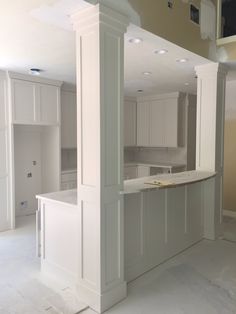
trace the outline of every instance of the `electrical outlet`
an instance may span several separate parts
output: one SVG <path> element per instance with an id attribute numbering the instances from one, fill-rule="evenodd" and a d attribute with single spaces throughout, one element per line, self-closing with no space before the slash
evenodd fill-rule
<path id="1" fill-rule="evenodd" d="M 23 210 L 27 209 L 28 207 L 28 201 L 21 201 L 20 204 L 20 209 Z"/>

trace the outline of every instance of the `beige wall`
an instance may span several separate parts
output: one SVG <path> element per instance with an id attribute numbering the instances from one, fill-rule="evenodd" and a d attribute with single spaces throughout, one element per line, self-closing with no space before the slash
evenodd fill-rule
<path id="1" fill-rule="evenodd" d="M 166 0 L 129 0 L 129 2 L 135 11 L 140 15 L 142 28 L 168 40 L 188 50 L 208 58 L 209 54 L 209 40 L 201 40 L 200 27 L 191 22 L 189 18 L 189 4 L 184 3 L 182 0 L 175 0 L 173 9 L 168 9 Z M 200 8 L 200 0 L 192 0 L 191 2 Z M 214 0 L 214 4 L 217 2 Z"/>
<path id="2" fill-rule="evenodd" d="M 227 83 L 226 92 L 226 109 L 225 132 L 225 140 L 224 161 L 224 201 L 223 208 L 227 210 L 231 210 L 236 211 L 236 81 L 232 81 Z"/>

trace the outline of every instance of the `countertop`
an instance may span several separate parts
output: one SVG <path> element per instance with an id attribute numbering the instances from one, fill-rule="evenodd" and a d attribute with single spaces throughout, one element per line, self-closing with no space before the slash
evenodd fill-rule
<path id="1" fill-rule="evenodd" d="M 171 188 L 183 185 L 189 184 L 206 180 L 215 176 L 216 174 L 215 172 L 199 171 L 187 171 L 173 174 L 164 174 L 146 177 L 124 181 L 124 191 L 120 192 L 123 194 L 127 194 L 138 193 L 152 190 L 159 189 Z M 69 190 L 50 193 L 35 196 L 38 199 L 50 201 L 61 204 L 69 205 L 75 207 L 77 204 L 77 189 L 72 189 L 74 190 Z M 151 182 L 156 181 L 172 183 L 172 185 L 164 186 L 159 186 L 147 184 L 147 182 Z"/>
<path id="2" fill-rule="evenodd" d="M 77 206 L 77 189 L 72 189 L 74 190 L 68 190 L 50 193 L 38 195 L 36 197 L 37 199 L 46 200 L 52 201 L 56 203 L 69 205 L 74 207 Z"/>
<path id="3" fill-rule="evenodd" d="M 141 192 L 157 189 L 172 188 L 178 186 L 189 184 L 196 182 L 203 181 L 215 176 L 216 174 L 215 172 L 199 171 L 188 171 L 171 174 L 161 174 L 153 176 L 145 177 L 129 180 L 124 181 L 124 194 L 138 193 Z M 167 185 L 160 186 L 156 185 L 148 184 L 153 182 L 156 181 L 167 183 Z"/>

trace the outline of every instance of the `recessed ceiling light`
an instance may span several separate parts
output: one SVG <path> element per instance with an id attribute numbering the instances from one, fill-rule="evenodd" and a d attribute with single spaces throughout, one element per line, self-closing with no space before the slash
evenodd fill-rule
<path id="1" fill-rule="evenodd" d="M 148 76 L 152 74 L 152 72 L 148 71 L 144 71 L 142 74 L 146 76 Z"/>
<path id="2" fill-rule="evenodd" d="M 187 82 L 183 85 L 188 86 L 189 86 L 189 83 Z"/>
<path id="3" fill-rule="evenodd" d="M 29 70 L 29 74 L 33 75 L 37 75 L 36 76 L 41 74 L 41 70 L 37 68 L 32 68 Z"/>
<path id="4" fill-rule="evenodd" d="M 187 62 L 189 60 L 186 58 L 180 58 L 182 59 L 177 59 L 176 62 L 183 63 Z"/>
<path id="5" fill-rule="evenodd" d="M 130 38 L 129 41 L 131 43 L 138 44 L 142 42 L 143 41 L 142 38 L 136 37 L 137 38 L 133 37 L 135 38 Z"/>
<path id="6" fill-rule="evenodd" d="M 166 49 L 162 49 L 158 50 L 155 50 L 154 53 L 157 54 L 161 54 L 159 55 L 164 54 L 165 54 L 169 51 Z"/>

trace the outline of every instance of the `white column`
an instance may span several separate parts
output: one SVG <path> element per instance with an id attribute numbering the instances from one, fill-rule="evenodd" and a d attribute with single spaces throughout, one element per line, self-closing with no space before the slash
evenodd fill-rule
<path id="1" fill-rule="evenodd" d="M 128 19 L 124 16 L 103 5 L 100 4 L 73 15 L 72 19 L 76 33 L 77 69 L 77 109 L 78 179 L 78 204 L 81 215 L 81 234 L 80 249 L 81 258 L 79 262 L 78 295 L 96 311 L 102 312 L 126 297 L 126 283 L 124 279 L 124 253 L 123 198 L 120 192 L 123 188 L 123 129 L 122 124 L 123 116 L 124 54 L 124 34 L 128 25 Z"/>
<path id="2" fill-rule="evenodd" d="M 215 178 L 209 181 L 204 184 L 204 236 L 208 239 L 214 239 L 221 235 L 222 204 L 223 174 L 224 140 L 224 128 L 225 106 L 225 88 L 227 68 L 221 64 L 217 63 L 210 63 L 210 64 L 198 66 L 195 68 L 198 79 L 197 102 L 197 128 L 196 151 L 196 170 L 203 170 L 216 172 L 217 174 Z"/>

